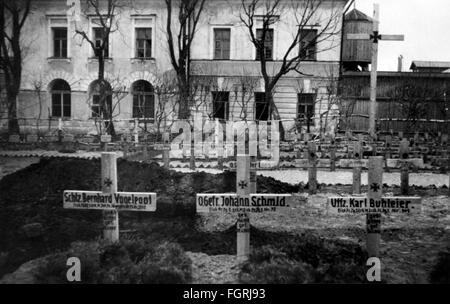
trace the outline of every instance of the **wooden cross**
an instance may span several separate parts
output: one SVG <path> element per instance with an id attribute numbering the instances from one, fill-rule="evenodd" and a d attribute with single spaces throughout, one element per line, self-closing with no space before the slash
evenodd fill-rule
<path id="1" fill-rule="evenodd" d="M 352 197 L 328 197 L 328 210 L 338 214 L 366 214 L 366 219 L 367 235 L 366 246 L 369 257 L 379 257 L 379 252 L 381 225 L 381 213 L 402 214 L 411 214 L 420 212 L 421 208 L 421 197 L 382 197 L 382 190 L 383 156 L 369 157 L 368 188 L 368 192 L 367 197 L 356 196 Z"/>
<path id="2" fill-rule="evenodd" d="M 378 49 L 378 43 L 380 40 L 393 41 L 404 41 L 404 35 L 385 35 L 379 33 L 379 4 L 374 4 L 373 32 L 370 34 L 363 33 L 361 34 L 347 34 L 347 38 L 350 40 L 372 40 L 372 63 L 370 79 L 370 99 L 369 122 L 369 133 L 373 140 L 376 138 L 376 110 L 377 106 L 376 101 L 377 73 Z"/>
<path id="3" fill-rule="evenodd" d="M 212 193 L 196 194 L 196 209 L 198 213 L 221 212 L 228 212 L 238 213 L 237 228 L 237 256 L 240 260 L 248 258 L 250 251 L 250 220 L 247 213 L 272 212 L 290 208 L 290 194 L 258 194 L 252 193 L 253 187 L 250 181 L 250 176 L 251 164 L 249 155 L 237 154 L 236 193 L 210 194 Z"/>
<path id="4" fill-rule="evenodd" d="M 151 212 L 156 211 L 156 193 L 121 192 L 117 192 L 117 157 L 115 153 L 111 152 L 103 152 L 101 155 L 101 175 L 102 191 L 94 191 L 64 190 L 63 199 L 64 208 L 71 209 L 78 209 L 103 210 L 103 234 L 105 239 L 111 242 L 115 242 L 119 240 L 119 224 L 118 211 L 142 211 Z"/>
<path id="5" fill-rule="evenodd" d="M 361 192 L 361 179 L 362 163 L 361 161 L 363 153 L 361 140 L 357 140 L 359 141 L 354 142 L 353 153 L 353 160 L 354 158 L 353 165 L 353 185 L 352 190 L 353 194 L 360 194 Z"/>

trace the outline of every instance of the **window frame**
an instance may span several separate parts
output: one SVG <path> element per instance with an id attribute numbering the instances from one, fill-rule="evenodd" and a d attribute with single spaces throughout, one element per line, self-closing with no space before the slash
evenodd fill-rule
<path id="1" fill-rule="evenodd" d="M 97 42 L 96 34 L 96 30 L 105 30 L 102 27 L 97 25 L 98 26 L 94 26 L 91 28 L 92 40 L 94 44 L 95 46 Z M 104 59 L 110 59 L 112 58 L 111 53 L 111 33 L 108 38 L 108 42 L 106 50 L 107 52 L 107 56 L 104 56 Z M 92 55 L 93 55 L 92 58 L 97 59 L 98 59 L 98 57 L 94 50 L 93 51 L 91 47 Z"/>
<path id="2" fill-rule="evenodd" d="M 230 92 L 228 91 L 211 91 L 212 105 L 212 117 L 215 119 L 224 120 L 228 120 L 230 116 L 229 110 L 230 106 Z M 217 116 L 216 104 L 219 104 L 217 103 L 222 103 L 224 104 L 223 109 L 224 107 L 224 117 L 217 117 L 216 114 Z M 223 100 L 219 97 L 223 94 L 227 96 L 226 101 L 224 98 Z M 217 97 L 214 96 L 216 95 Z"/>
<path id="3" fill-rule="evenodd" d="M 152 59 L 153 57 L 153 45 L 154 41 L 153 36 L 153 28 L 151 27 L 135 27 L 134 30 L 135 37 L 134 41 L 135 45 L 134 47 L 135 49 L 134 58 L 144 60 Z M 138 30 L 150 30 L 150 36 L 151 34 L 150 41 L 150 45 L 149 49 L 150 53 L 150 56 L 145 56 L 147 54 L 145 54 L 147 50 L 146 45 L 147 39 L 140 39 L 138 37 Z M 144 41 L 144 55 L 143 57 L 139 57 L 138 54 L 139 46 L 138 48 L 138 43 L 139 39 Z"/>
<path id="4" fill-rule="evenodd" d="M 266 103 L 265 100 L 265 92 L 254 92 L 254 120 L 257 121 L 270 121 L 272 116 L 271 105 Z M 267 111 L 267 119 L 261 119 L 258 117 L 257 116 L 257 104 L 263 104 L 261 103 L 265 103 L 268 108 Z M 261 95 L 264 101 L 265 102 L 258 102 L 256 97 L 257 95 Z"/>
<path id="5" fill-rule="evenodd" d="M 274 53 L 275 37 L 275 32 L 274 28 L 268 28 L 268 32 L 270 32 L 272 33 L 272 37 L 271 54 L 271 58 L 267 58 L 264 60 L 269 61 L 274 61 L 275 59 Z M 256 47 L 255 48 L 255 61 L 260 61 L 259 57 L 258 59 L 259 53 Z M 263 28 L 256 28 L 255 31 L 255 38 L 259 37 L 258 36 L 258 31 L 263 31 Z M 264 48 L 266 48 L 265 42 L 264 44 Z M 265 34 L 267 35 L 267 33 Z M 265 37 L 267 38 L 267 36 Z M 267 53 L 266 54 L 267 56 Z"/>
<path id="6" fill-rule="evenodd" d="M 152 14 L 141 14 L 139 15 L 131 15 L 132 23 L 132 31 L 131 35 L 132 41 L 132 46 L 130 49 L 130 59 L 133 61 L 151 60 L 155 60 L 157 56 L 156 42 L 158 37 L 155 29 L 156 25 L 156 15 Z M 141 28 L 151 28 L 151 57 L 147 58 L 142 58 L 136 57 L 137 52 L 136 45 L 137 38 L 136 35 L 136 29 Z"/>
<path id="7" fill-rule="evenodd" d="M 304 119 L 307 124 L 309 123 L 309 125 L 313 125 L 314 121 L 315 111 L 315 101 L 317 97 L 317 93 L 297 93 L 297 101 L 296 118 L 299 119 Z M 311 103 L 307 102 L 302 102 L 301 99 L 302 96 L 309 97 L 311 97 Z M 312 107 L 312 115 L 309 117 L 307 116 L 309 112 L 308 111 L 308 107 Z M 304 110 L 301 114 L 299 110 L 302 106 L 305 111 Z"/>
<path id="8" fill-rule="evenodd" d="M 155 121 L 156 115 L 156 96 L 154 90 L 154 88 L 151 83 L 145 80 L 139 80 L 135 82 L 134 82 L 132 86 L 132 118 L 135 119 L 143 120 L 152 122 Z M 144 81 L 148 83 L 151 87 L 152 91 L 139 91 L 134 88 L 134 87 L 138 81 Z M 144 115 L 147 113 L 145 109 L 150 107 L 146 105 L 147 102 L 146 98 L 150 98 L 150 100 L 153 104 L 153 108 L 152 115 L 150 118 Z M 137 116 L 135 110 L 137 107 L 137 109 L 141 108 L 140 103 L 139 105 L 140 102 L 144 102 L 143 111 L 139 111 L 145 116 Z M 135 102 L 136 102 L 136 97 L 138 102 L 138 106 L 136 107 Z"/>
<path id="9" fill-rule="evenodd" d="M 71 29 L 70 23 L 66 15 L 46 15 L 47 21 L 47 48 L 48 46 L 47 57 L 48 59 L 59 60 L 70 60 L 71 56 L 71 39 L 69 39 L 69 33 Z M 66 53 L 66 57 L 54 57 L 54 50 L 55 49 L 54 42 L 54 28 L 66 28 L 66 39 L 67 43 Z"/>
<path id="10" fill-rule="evenodd" d="M 314 32 L 314 44 L 309 46 L 310 47 L 305 50 L 309 50 L 311 48 L 315 49 L 311 57 L 309 56 L 303 58 L 301 55 L 302 49 L 301 45 L 303 41 L 302 39 L 299 39 L 298 45 L 299 43 L 298 52 L 299 56 L 301 56 L 302 60 L 305 61 L 317 61 L 317 53 L 318 47 L 317 45 L 318 31 L 319 33 L 318 29 L 314 28 L 306 28 L 308 29 L 303 29 L 300 31 L 308 32 L 310 32 L 308 33 Z M 300 38 L 304 37 L 301 34 Z M 308 42 L 309 43 L 310 43 L 309 39 Z"/>
<path id="11" fill-rule="evenodd" d="M 212 59 L 215 60 L 231 60 L 231 52 L 232 46 L 231 48 L 232 42 L 232 31 L 231 27 L 227 26 L 216 26 L 212 28 Z M 216 31 L 227 31 L 229 32 L 228 49 L 228 58 L 223 58 L 223 47 L 221 48 L 221 52 L 222 58 L 216 58 L 216 40 L 217 42 L 216 35 Z"/>
<path id="12" fill-rule="evenodd" d="M 53 54 L 52 58 L 65 59 L 69 58 L 68 57 L 68 36 L 67 27 L 53 27 L 51 28 L 52 32 L 53 50 Z M 59 30 L 63 31 L 66 35 L 64 39 L 58 38 L 57 40 L 56 35 L 56 31 L 60 31 Z M 56 54 L 56 46 L 59 45 L 59 54 Z M 65 54 L 63 54 L 64 47 L 64 41 L 65 43 Z"/>
<path id="13" fill-rule="evenodd" d="M 61 79 L 56 79 L 53 84 L 51 90 L 50 88 L 51 102 L 51 117 L 54 118 L 70 119 L 72 115 L 71 92 L 71 88 L 70 86 L 65 80 Z M 59 81 L 65 82 L 69 88 L 69 90 L 54 90 L 53 88 L 58 80 Z M 55 115 L 55 96 L 59 96 L 59 101 L 60 115 Z M 65 115 L 65 109 L 68 105 L 65 105 L 65 97 L 67 97 L 68 95 L 69 102 L 68 106 L 69 110 L 69 116 Z"/>
<path id="14" fill-rule="evenodd" d="M 90 118 L 93 119 L 101 118 L 99 119 L 105 119 L 105 117 L 102 117 L 100 111 L 100 95 L 97 93 L 93 93 L 95 94 L 92 94 L 91 115 Z M 106 102 L 110 104 L 107 105 L 109 105 L 111 113 L 110 112 L 111 117 L 113 113 L 112 104 L 112 94 L 106 95 L 108 99 Z M 93 107 L 98 108 L 97 112 L 96 112 L 92 109 L 95 108 Z M 95 113 L 96 113 L 96 115 L 92 115 Z M 97 98 L 97 102 L 96 101 Z"/>

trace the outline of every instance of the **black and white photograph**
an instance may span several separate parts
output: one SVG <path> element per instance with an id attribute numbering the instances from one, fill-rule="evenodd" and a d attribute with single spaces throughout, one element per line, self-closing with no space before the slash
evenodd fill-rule
<path id="1" fill-rule="evenodd" d="M 450 283 L 450 0 L 0 0 L 0 284 L 73 285 L 87 284 L 174 285 L 168 295 L 177 303 L 224 302 L 231 301 L 277 303 L 276 286 L 338 285 L 433 285 Z"/>

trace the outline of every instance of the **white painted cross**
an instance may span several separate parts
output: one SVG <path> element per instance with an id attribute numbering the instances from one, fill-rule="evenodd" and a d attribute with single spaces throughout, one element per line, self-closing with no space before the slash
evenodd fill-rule
<path id="1" fill-rule="evenodd" d="M 290 208 L 291 200 L 291 194 L 262 194 L 250 193 L 257 187 L 251 186 L 250 179 L 250 170 L 251 164 L 249 155 L 237 154 L 236 193 L 225 193 L 221 194 L 215 193 L 196 194 L 196 209 L 198 213 L 219 212 L 231 212 L 238 213 L 237 230 L 237 257 L 240 259 L 246 259 L 250 252 L 250 221 L 247 213 L 275 212 L 283 209 Z"/>
<path id="2" fill-rule="evenodd" d="M 366 214 L 367 238 L 366 246 L 370 257 L 378 257 L 379 253 L 379 249 L 381 228 L 381 213 L 392 214 L 411 214 L 421 212 L 421 197 L 382 197 L 382 188 L 383 156 L 369 157 L 368 169 L 369 167 L 368 178 L 368 192 L 367 197 L 358 196 L 350 197 L 328 197 L 328 211 L 339 214 Z"/>
<path id="3" fill-rule="evenodd" d="M 360 34 L 347 34 L 347 38 L 351 40 L 372 40 L 372 57 L 370 81 L 370 99 L 369 122 L 369 133 L 373 140 L 376 138 L 376 106 L 377 108 L 376 99 L 377 75 L 378 47 L 378 40 L 395 41 L 404 41 L 404 35 L 383 35 L 379 33 L 379 4 L 374 4 L 373 30 L 373 34 L 368 34 L 364 33 Z"/>
<path id="4" fill-rule="evenodd" d="M 103 210 L 103 230 L 104 238 L 109 241 L 114 242 L 119 241 L 119 224 L 118 211 L 145 211 L 149 212 L 156 211 L 156 193 L 121 192 L 117 192 L 117 157 L 115 153 L 111 152 L 103 152 L 101 155 L 101 175 L 102 191 L 93 191 L 65 190 L 63 196 L 64 208 L 73 209 L 80 209 Z"/>

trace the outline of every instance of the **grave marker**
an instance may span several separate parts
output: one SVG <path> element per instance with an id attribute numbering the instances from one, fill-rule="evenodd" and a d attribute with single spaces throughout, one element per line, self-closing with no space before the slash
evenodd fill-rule
<path id="1" fill-rule="evenodd" d="M 409 190 L 409 169 L 410 163 L 408 159 L 409 157 L 409 142 L 407 139 L 403 139 L 400 143 L 399 152 L 400 163 L 401 169 L 401 184 L 400 186 L 401 190 L 401 194 L 404 195 L 408 194 Z"/>
<path id="2" fill-rule="evenodd" d="M 101 175 L 102 191 L 65 190 L 63 196 L 63 207 L 69 209 L 86 209 L 103 210 L 103 236 L 107 241 L 115 242 L 119 240 L 119 222 L 118 211 L 156 211 L 156 193 L 126 192 L 117 192 L 117 161 L 116 154 L 112 152 L 103 152 L 101 155 Z"/>
<path id="3" fill-rule="evenodd" d="M 27 134 L 26 139 L 27 143 L 37 143 L 38 141 L 38 135 L 36 134 Z"/>
<path id="4" fill-rule="evenodd" d="M 333 138 L 331 139 L 330 150 L 330 171 L 335 171 L 336 165 L 336 146 L 335 139 Z"/>
<path id="5" fill-rule="evenodd" d="M 369 157 L 368 188 L 368 192 L 367 197 L 328 197 L 328 210 L 340 214 L 344 214 L 348 213 L 355 214 L 366 214 L 366 227 L 367 235 L 366 246 L 370 257 L 379 257 L 379 250 L 381 227 L 381 213 L 395 213 L 412 214 L 420 212 L 421 208 L 421 197 L 382 197 L 382 180 L 383 156 Z"/>
<path id="6" fill-rule="evenodd" d="M 317 191 L 317 155 L 316 146 L 315 142 L 311 141 L 309 142 L 308 143 L 307 149 L 308 159 L 308 189 L 310 194 L 315 194 Z"/>
<path id="7" fill-rule="evenodd" d="M 358 142 L 354 142 L 353 157 L 354 158 L 353 165 L 353 184 L 352 191 L 353 189 L 353 194 L 360 194 L 361 192 L 361 173 L 362 165 L 361 161 L 362 155 L 362 148 L 361 141 L 356 141 Z"/>
<path id="8" fill-rule="evenodd" d="M 11 134 L 13 135 L 9 135 L 9 140 L 7 140 L 11 143 L 20 143 L 20 135 L 16 134 Z"/>
<path id="9" fill-rule="evenodd" d="M 169 169 L 170 165 L 170 133 L 166 131 L 163 134 L 163 144 L 165 148 L 163 151 L 163 159 L 164 167 L 168 169 Z"/>
<path id="10" fill-rule="evenodd" d="M 198 213 L 219 212 L 229 212 L 238 213 L 237 226 L 237 257 L 240 259 L 247 259 L 250 252 L 250 221 L 248 213 L 273 212 L 284 209 L 290 208 L 290 201 L 291 195 L 287 194 L 261 194 L 251 193 L 252 188 L 250 180 L 251 163 L 249 155 L 238 154 L 236 165 L 236 193 L 225 193 L 221 194 L 215 193 L 196 194 L 196 209 Z"/>
<path id="11" fill-rule="evenodd" d="M 106 152 L 108 149 L 108 143 L 112 142 L 111 141 L 111 135 L 107 134 L 101 134 L 100 139 L 100 141 L 104 151 Z"/>
<path id="12" fill-rule="evenodd" d="M 135 144 L 138 144 L 139 142 L 139 135 L 138 130 L 139 122 L 137 118 L 135 118 L 134 123 L 134 140 Z"/>

